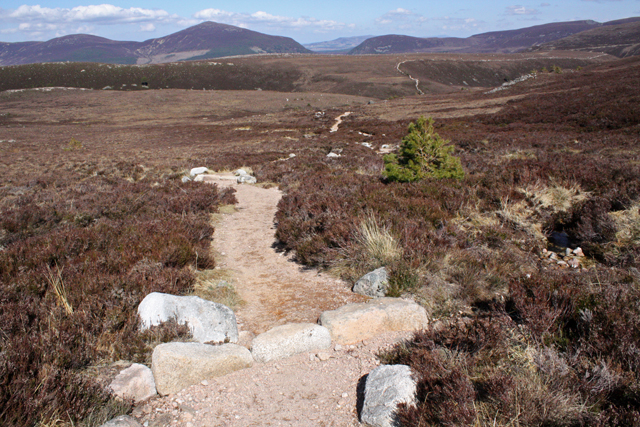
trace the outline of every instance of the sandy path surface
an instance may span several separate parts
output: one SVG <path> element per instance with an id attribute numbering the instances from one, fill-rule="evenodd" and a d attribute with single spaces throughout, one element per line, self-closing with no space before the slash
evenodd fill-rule
<path id="1" fill-rule="evenodd" d="M 350 302 L 362 302 L 365 298 L 352 293 L 347 283 L 312 269 L 305 269 L 275 249 L 275 229 L 274 218 L 282 193 L 276 188 L 266 189 L 251 185 L 236 184 L 233 175 L 207 175 L 204 181 L 235 188 L 238 201 L 235 213 L 223 215 L 221 221 L 217 223 L 213 247 L 220 256 L 218 262 L 222 268 L 232 271 L 234 278 L 234 287 L 246 304 L 236 311 L 240 330 L 258 334 L 285 323 L 306 322 L 316 323 L 322 311 L 335 309 Z"/>
<path id="2" fill-rule="evenodd" d="M 290 358 L 253 366 L 188 388 L 176 394 L 154 399 L 135 408 L 133 416 L 148 427 L 174 426 L 197 427 L 228 426 L 358 426 L 358 396 L 362 394 L 363 378 L 380 363 L 375 354 L 412 334 L 394 331 L 353 345 L 343 346 L 335 344 L 328 350 L 300 354 Z M 258 334 L 280 324 L 295 322 L 316 322 L 322 311 L 336 308 L 350 302 L 363 301 L 363 297 L 352 293 L 346 283 L 313 270 L 305 270 L 274 249 L 274 217 L 281 192 L 275 188 L 265 189 L 250 185 L 237 185 L 232 175 L 208 175 L 205 181 L 236 188 L 237 212 L 223 215 L 222 220 L 216 224 L 215 248 L 221 255 L 222 267 L 232 270 L 235 275 L 234 286 L 247 304 L 236 312 L 240 330 Z"/>

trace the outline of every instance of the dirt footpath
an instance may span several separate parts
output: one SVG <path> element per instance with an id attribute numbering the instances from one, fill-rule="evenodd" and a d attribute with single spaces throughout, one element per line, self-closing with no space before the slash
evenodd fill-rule
<path id="1" fill-rule="evenodd" d="M 223 215 L 221 221 L 217 223 L 214 238 L 214 249 L 219 255 L 216 262 L 223 268 L 231 271 L 234 277 L 234 287 L 246 304 L 236 311 L 240 330 L 258 334 L 285 323 L 311 322 L 315 323 L 323 311 L 335 309 L 348 303 L 365 301 L 363 297 L 352 293 L 347 283 L 312 269 L 305 269 L 284 254 L 276 250 L 274 217 L 282 194 L 277 188 L 266 189 L 246 184 L 236 184 L 233 175 L 208 175 L 205 181 L 224 186 L 231 186 L 236 189 L 237 212 Z"/>
<path id="2" fill-rule="evenodd" d="M 394 332 L 348 346 L 334 345 L 326 350 L 300 354 L 290 358 L 261 364 L 193 386 L 177 394 L 155 399 L 135 409 L 133 415 L 142 423 L 152 427 L 175 425 L 189 427 L 239 426 L 358 426 L 358 391 L 364 385 L 364 376 L 379 364 L 376 353 L 400 340 L 409 338 L 411 334 Z M 250 345 L 247 335 L 259 334 L 281 324 L 296 322 L 316 323 L 321 311 L 334 309 L 351 302 L 363 301 L 364 297 L 352 293 L 346 283 L 316 271 L 303 268 L 275 249 L 275 226 L 273 222 L 278 202 L 283 194 L 275 188 L 267 189 L 245 184 L 237 185 L 232 175 L 207 176 L 205 181 L 236 188 L 237 212 L 223 215 L 221 221 L 216 224 L 215 249 L 220 256 L 217 263 L 233 272 L 235 289 L 247 304 L 236 311 L 243 344 Z"/>

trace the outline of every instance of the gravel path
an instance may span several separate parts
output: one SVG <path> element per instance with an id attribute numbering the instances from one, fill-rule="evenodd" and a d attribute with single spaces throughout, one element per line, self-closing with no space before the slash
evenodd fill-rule
<path id="1" fill-rule="evenodd" d="M 287 359 L 261 364 L 190 387 L 176 394 L 157 398 L 136 407 L 132 415 L 148 427 L 175 426 L 196 427 L 227 426 L 358 426 L 358 396 L 366 375 L 380 363 L 375 354 L 412 334 L 404 332 L 393 332 L 349 346 L 334 345 L 328 350 L 300 354 Z M 215 250 L 223 256 L 218 262 L 235 273 L 235 288 L 247 304 L 236 313 L 244 339 L 240 343 L 249 346 L 249 337 L 281 324 L 295 322 L 316 322 L 321 312 L 336 308 L 350 302 L 363 301 L 363 297 L 352 293 L 346 283 L 316 271 L 302 268 L 274 249 L 274 214 L 282 193 L 275 188 L 265 189 L 250 185 L 236 185 L 232 175 L 207 175 L 206 181 L 236 188 L 237 212 L 223 215 L 222 221 L 216 225 Z"/>

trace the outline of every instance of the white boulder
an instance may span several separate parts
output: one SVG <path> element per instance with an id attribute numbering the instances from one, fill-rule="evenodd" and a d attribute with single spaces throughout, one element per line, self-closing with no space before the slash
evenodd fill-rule
<path id="1" fill-rule="evenodd" d="M 177 296 L 155 292 L 146 296 L 138 307 L 138 313 L 141 319 L 141 329 L 145 330 L 152 326 L 174 319 L 180 324 L 187 324 L 192 333 L 194 339 L 202 343 L 209 342 L 221 343 L 226 342 L 236 343 L 238 339 L 237 321 L 234 313 L 228 306 L 205 300 L 195 296 Z"/>
<path id="2" fill-rule="evenodd" d="M 122 370 L 111 383 L 109 386 L 113 394 L 123 399 L 133 399 L 135 403 L 144 401 L 156 395 L 156 391 L 154 379 L 151 369 L 141 364 L 132 364 L 129 368 Z"/>
<path id="3" fill-rule="evenodd" d="M 244 347 L 235 344 L 211 345 L 189 342 L 174 342 L 158 345 L 154 350 L 152 356 L 152 369 L 158 393 L 164 395 L 177 392 L 192 385 L 242 369 L 252 366 L 253 359 L 249 350 Z"/>
<path id="4" fill-rule="evenodd" d="M 197 168 L 192 168 L 190 171 L 190 175 L 193 176 L 195 176 L 206 173 L 209 171 L 207 167 L 195 167 Z"/>
<path id="5" fill-rule="evenodd" d="M 385 298 L 372 299 L 366 303 L 349 304 L 335 310 L 322 312 L 319 323 L 329 329 L 333 340 L 340 344 L 350 344 L 367 339 L 388 331 L 411 331 L 423 329 L 428 326 L 428 317 L 425 309 L 414 302 L 395 298 Z"/>
<path id="6" fill-rule="evenodd" d="M 361 414 L 361 422 L 374 427 L 395 427 L 399 425 L 396 413 L 398 403 L 405 403 L 409 405 L 415 405 L 416 399 L 416 382 L 412 377 L 410 367 L 405 365 L 384 365 L 376 368 L 368 374 L 366 381 L 363 406 Z"/>
<path id="7" fill-rule="evenodd" d="M 257 180 L 255 177 L 248 175 L 242 175 L 237 177 L 237 183 L 240 184 L 256 184 Z"/>
<path id="8" fill-rule="evenodd" d="M 327 349 L 331 346 L 331 336 L 328 330 L 324 327 L 316 324 L 308 323 L 297 323 L 278 326 L 260 335 L 253 339 L 251 347 L 251 353 L 256 361 L 264 363 L 270 361 L 289 357 L 303 352 Z"/>

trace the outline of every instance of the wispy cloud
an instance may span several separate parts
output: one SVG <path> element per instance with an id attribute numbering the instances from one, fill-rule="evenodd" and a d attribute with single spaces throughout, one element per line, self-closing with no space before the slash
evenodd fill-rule
<path id="1" fill-rule="evenodd" d="M 417 24 L 421 24 L 428 21 L 428 19 L 422 15 L 403 8 L 397 8 L 386 13 L 375 20 L 376 24 L 381 25 L 397 25 L 401 28 L 409 26 L 414 26 Z"/>
<path id="2" fill-rule="evenodd" d="M 79 6 L 72 8 L 49 8 L 38 5 L 33 6 L 23 5 L 5 16 L 11 20 L 21 22 L 55 23 L 57 25 L 61 25 L 75 23 L 85 23 L 89 22 L 104 25 L 149 22 L 154 22 L 176 20 L 180 18 L 176 15 L 172 15 L 165 11 L 160 9 L 127 8 L 127 9 L 108 4 L 101 5 Z"/>
<path id="3" fill-rule="evenodd" d="M 210 20 L 246 28 L 250 27 L 255 28 L 266 28 L 296 30 L 310 30 L 320 32 L 337 30 L 350 27 L 349 24 L 331 20 L 321 20 L 310 17 L 301 17 L 297 18 L 284 16 L 274 15 L 263 11 L 259 11 L 254 13 L 240 13 L 230 12 L 218 9 L 205 9 L 194 14 L 193 18 L 200 21 L 205 21 Z"/>
<path id="4" fill-rule="evenodd" d="M 508 6 L 506 9 L 506 14 L 509 15 L 535 15 L 540 13 L 538 10 L 519 5 L 514 5 L 516 6 Z"/>
<path id="5" fill-rule="evenodd" d="M 404 8 L 397 8 L 386 13 L 375 20 L 375 23 L 379 26 L 383 26 L 389 31 L 397 30 L 423 36 L 434 35 L 444 33 L 451 35 L 467 35 L 476 31 L 483 25 L 483 21 L 468 17 L 436 16 L 427 17 L 423 15 Z"/>

